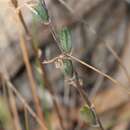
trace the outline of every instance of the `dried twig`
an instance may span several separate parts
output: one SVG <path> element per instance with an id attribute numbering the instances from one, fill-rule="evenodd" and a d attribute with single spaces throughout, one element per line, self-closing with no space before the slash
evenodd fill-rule
<path id="1" fill-rule="evenodd" d="M 9 87 L 8 89 L 9 97 L 9 102 L 12 114 L 13 114 L 13 119 L 14 125 L 16 130 L 22 130 L 19 117 L 18 114 L 16 103 L 16 101 L 12 91 Z"/>
<path id="2" fill-rule="evenodd" d="M 91 91 L 89 97 L 92 101 L 93 99 L 97 93 L 98 91 L 102 86 L 102 84 L 104 80 L 104 76 L 100 75 L 99 76 L 96 81 L 94 86 Z"/>
<path id="3" fill-rule="evenodd" d="M 25 122 L 25 126 L 26 130 L 29 130 L 29 123 L 28 112 L 25 106 L 24 107 L 24 114 Z"/>
<path id="4" fill-rule="evenodd" d="M 19 11 L 19 18 L 22 24 L 27 36 L 29 37 L 29 43 L 31 43 L 33 47 L 34 53 L 35 51 L 36 57 L 37 59 L 40 64 L 40 67 L 42 71 L 42 77 L 45 82 L 45 85 L 48 89 L 52 95 L 53 97 L 55 94 L 55 93 L 48 80 L 45 75 L 45 71 L 44 67 L 39 58 L 38 50 L 37 46 L 34 45 L 31 34 L 28 29 L 25 22 L 23 17 L 21 11 Z M 58 116 L 60 123 L 62 129 L 64 130 L 64 127 L 61 114 L 57 103 L 55 99 L 53 98 L 52 97 L 53 101 L 54 107 Z M 55 38 L 56 41 L 56 37 L 53 31 L 50 31 L 53 33 L 53 37 Z M 41 115 L 40 112 L 39 114 Z M 13 0 L 15 1 L 17 0 Z"/>
<path id="5" fill-rule="evenodd" d="M 28 76 L 30 81 L 32 93 L 35 105 L 36 109 L 36 111 L 38 115 L 43 122 L 45 122 L 43 116 L 40 103 L 38 96 L 36 92 L 37 92 L 36 87 L 35 79 L 34 79 L 31 67 L 31 64 L 29 62 L 29 58 L 27 48 L 24 46 L 26 45 L 22 38 L 19 40 L 21 40 L 20 44 L 21 42 L 21 46 L 23 53 L 24 60 L 27 70 Z M 45 129 L 48 129 L 46 127 L 45 125 Z"/>
<path id="6" fill-rule="evenodd" d="M 87 67 L 91 69 L 101 75 L 105 77 L 111 81 L 115 84 L 119 86 L 120 87 L 122 87 L 128 90 L 128 87 L 120 82 L 121 81 L 118 81 L 110 76 L 106 74 L 94 67 L 82 61 L 74 56 L 68 54 L 66 55 L 72 58 L 72 59 Z M 130 93 L 129 90 L 128 93 Z"/>
<path id="7" fill-rule="evenodd" d="M 47 130 L 47 127 L 46 127 L 42 112 L 40 102 L 37 94 L 36 87 L 35 79 L 33 75 L 32 69 L 29 59 L 29 54 L 26 43 L 25 44 L 25 40 L 21 31 L 19 29 L 20 41 L 20 45 L 22 50 L 23 56 L 23 57 L 27 71 L 27 72 L 29 79 L 31 87 L 31 89 L 35 105 L 36 109 L 36 111 L 39 117 L 42 121 L 43 123 L 44 121 L 44 129 Z M 20 10 L 19 10 L 17 15 L 18 23 L 21 23 L 26 33 L 29 37 L 29 32 L 24 20 L 23 16 Z M 17 0 L 11 0 L 12 3 L 15 9 L 19 8 L 18 7 L 18 3 Z"/>
<path id="8" fill-rule="evenodd" d="M 28 104 L 17 90 L 13 84 L 11 82 L 8 77 L 1 74 L 3 79 L 5 82 L 8 88 L 9 88 L 14 92 L 21 102 L 21 104 L 22 102 L 24 106 L 32 116 L 33 117 L 35 118 L 38 123 L 42 128 L 44 130 L 46 130 L 45 126 L 41 120 L 35 113 Z"/>
<path id="9" fill-rule="evenodd" d="M 123 63 L 121 59 L 111 46 L 108 44 L 106 43 L 104 44 L 106 47 L 112 54 L 116 59 L 120 65 L 124 72 L 128 80 L 128 81 L 130 85 L 130 76 L 126 67 Z"/>

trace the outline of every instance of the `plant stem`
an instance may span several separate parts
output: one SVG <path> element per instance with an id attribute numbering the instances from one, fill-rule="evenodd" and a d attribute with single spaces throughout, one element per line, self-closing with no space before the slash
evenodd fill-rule
<path id="1" fill-rule="evenodd" d="M 96 118 L 96 120 L 99 126 L 100 130 L 104 130 L 103 126 L 98 115 L 97 114 L 94 106 L 89 99 L 87 93 L 83 90 L 83 86 L 81 86 L 79 80 L 77 72 L 74 72 L 75 81 L 76 87 L 79 92 L 81 96 L 85 102 L 89 107 L 94 114 Z"/>
<path id="2" fill-rule="evenodd" d="M 35 79 L 33 75 L 32 69 L 29 59 L 29 54 L 26 43 L 25 44 L 25 39 L 21 31 L 20 30 L 19 28 L 20 42 L 21 49 L 22 51 L 23 57 L 27 71 L 28 76 L 30 83 L 32 93 L 36 109 L 36 113 L 37 113 L 42 122 L 44 122 L 44 129 L 47 130 L 47 128 L 45 124 L 45 120 L 44 120 L 42 111 L 41 106 L 38 95 L 37 94 Z M 25 30 L 26 34 L 30 35 L 29 34 L 29 32 L 25 23 L 24 20 L 23 16 L 20 10 L 19 10 L 17 15 L 18 21 L 19 23 L 20 21 L 22 25 Z M 19 8 L 18 7 L 18 3 L 17 0 L 11 0 L 12 4 L 13 4 L 15 9 Z"/>
<path id="3" fill-rule="evenodd" d="M 123 88 L 127 90 L 128 95 L 130 92 L 129 88 L 125 85 L 123 84 L 119 81 L 106 74 L 94 67 L 82 61 L 74 56 L 70 55 L 71 54 L 66 54 L 66 55 L 74 60 L 87 67 L 101 75 L 105 77 L 111 81 L 115 84 L 118 85 L 118 86 Z"/>
<path id="4" fill-rule="evenodd" d="M 9 88 L 8 87 L 9 98 L 9 102 L 12 114 L 13 118 L 14 126 L 16 130 L 22 130 L 19 117 L 18 114 L 16 103 L 16 101 L 13 94 L 12 90 Z"/>
<path id="5" fill-rule="evenodd" d="M 29 121 L 28 118 L 29 120 L 28 116 L 28 112 L 25 106 L 24 107 L 24 112 L 25 124 L 25 130 L 30 130 L 29 127 Z"/>
<path id="6" fill-rule="evenodd" d="M 19 11 L 18 15 L 21 22 L 25 31 L 25 32 L 29 39 L 29 43 L 31 43 L 33 48 L 34 53 L 35 51 L 36 57 L 37 58 L 39 63 L 40 63 L 40 67 L 42 71 L 42 77 L 44 82 L 45 80 L 45 85 L 50 92 L 52 96 L 52 97 L 55 96 L 55 93 L 48 80 L 46 77 L 46 74 L 45 69 L 42 63 L 39 58 L 38 51 L 38 50 L 37 46 L 34 46 L 34 43 L 33 43 L 31 34 L 28 29 L 25 22 L 23 17 L 21 11 Z M 56 110 L 57 115 L 59 119 L 60 124 L 62 129 L 65 130 L 63 123 L 63 120 L 59 109 L 57 101 L 54 99 L 56 98 L 52 98 L 55 110 Z M 21 47 L 25 49 L 22 49 L 27 51 L 24 52 L 28 52 L 27 49 L 28 48 L 24 45 L 20 45 L 23 46 Z M 14 4 L 15 8 L 19 7 L 18 6 L 18 4 Z M 15 1 L 11 3 L 16 3 L 17 1 L 18 0 L 13 0 L 11 1 Z M 32 76 L 30 74 L 30 70 L 29 73 L 30 76 L 28 77 Z M 40 115 L 41 115 L 38 111 L 40 117 Z M 53 35 L 55 38 L 54 34 Z M 26 56 L 28 55 L 27 53 Z M 27 60 L 26 61 L 27 63 Z M 37 105 L 37 102 L 36 103 Z"/>
<path id="7" fill-rule="evenodd" d="M 77 87 L 76 87 L 78 90 L 81 96 L 85 101 L 88 105 L 96 117 L 97 118 L 97 122 L 99 126 L 100 129 L 103 130 L 104 130 L 104 129 L 98 116 L 96 113 L 94 106 L 92 105 L 88 97 L 80 85 L 77 73 L 73 73 L 72 75 L 74 76 L 76 80 L 75 83 Z M 61 47 L 60 44 L 56 43 L 58 44 L 58 46 L 60 49 L 61 51 Z M 53 31 L 52 31 L 52 35 L 55 36 L 54 34 L 56 33 Z M 43 1 L 45 5 L 46 5 L 44 0 Z M 57 42 L 57 38 L 56 40 L 55 37 L 54 38 L 56 41 Z M 52 27 L 50 28 L 52 29 Z M 62 51 L 62 53 L 63 53 L 63 52 Z M 73 67 L 73 66 L 72 65 L 72 67 Z M 73 75 L 74 74 L 76 75 Z M 73 77 L 72 76 L 72 78 L 73 78 Z"/>
<path id="8" fill-rule="evenodd" d="M 36 120 L 43 130 L 46 130 L 48 129 L 45 129 L 45 125 L 42 123 L 45 123 L 41 121 L 41 120 L 37 115 L 36 113 L 35 115 L 35 113 L 24 99 L 20 93 L 19 93 L 15 87 L 11 82 L 8 77 L 0 73 L 0 74 L 5 82 L 8 88 L 10 88 L 17 96 L 21 102 L 28 111 L 32 116 L 32 118 L 33 116 L 35 120 L 36 118 Z"/>
<path id="9" fill-rule="evenodd" d="M 51 94 L 54 107 L 56 111 L 59 121 L 60 125 L 62 129 L 62 130 L 66 130 L 65 129 L 62 117 L 60 110 L 58 106 L 58 104 L 55 98 L 52 97 L 55 97 L 55 90 L 54 92 L 53 88 L 48 80 L 45 75 L 45 73 L 46 73 L 43 65 L 41 61 L 40 63 L 40 66 L 42 70 L 42 75 L 44 76 L 42 76 L 44 81 L 46 81 L 45 84 L 45 85 Z"/>
<path id="10" fill-rule="evenodd" d="M 116 52 L 117 51 L 113 51 L 115 50 L 109 45 L 110 44 L 104 43 L 105 47 L 109 50 L 118 62 L 123 70 L 128 80 L 130 86 L 130 76 L 126 67 L 124 64 L 121 59 Z"/>

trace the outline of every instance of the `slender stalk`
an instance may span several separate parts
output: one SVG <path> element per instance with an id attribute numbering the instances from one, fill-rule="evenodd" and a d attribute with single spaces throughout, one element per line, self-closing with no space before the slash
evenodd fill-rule
<path id="1" fill-rule="evenodd" d="M 45 84 L 45 85 L 51 94 L 54 107 L 54 108 L 56 111 L 56 113 L 58 117 L 60 125 L 62 129 L 63 130 L 65 130 L 63 121 L 62 116 L 62 115 L 58 106 L 58 104 L 55 98 L 52 97 L 55 97 L 55 90 L 54 92 L 53 88 L 50 83 L 46 76 L 46 72 L 43 64 L 42 63 L 40 58 L 39 57 L 39 52 L 38 47 L 34 45 L 32 38 L 32 37 L 29 31 L 26 31 L 30 38 L 29 37 L 29 42 L 32 44 L 34 52 L 35 52 L 36 56 L 36 58 L 37 58 L 40 65 L 40 67 L 42 71 L 42 78 Z M 49 22 L 48 25 L 50 25 L 49 28 L 53 37 L 56 42 L 57 42 L 56 34 L 55 33 L 51 24 L 51 22 Z M 47 12 L 48 13 L 47 7 L 45 7 Z M 43 4 L 46 5 L 44 1 L 43 0 Z M 29 30 L 27 29 L 25 28 L 25 30 Z"/>
<path id="2" fill-rule="evenodd" d="M 103 126 L 97 113 L 96 112 L 94 105 L 95 104 L 92 104 L 88 97 L 87 93 L 83 90 L 83 86 L 80 85 L 82 84 L 80 84 L 77 72 L 74 72 L 75 81 L 76 87 L 79 92 L 81 96 L 85 102 L 89 107 L 90 109 L 94 114 L 96 118 L 97 123 L 100 129 L 100 130 L 104 130 Z"/>
<path id="3" fill-rule="evenodd" d="M 100 88 L 102 87 L 102 84 L 104 80 L 104 76 L 100 75 L 99 76 L 96 81 L 96 82 L 89 95 L 89 97 L 91 100 L 92 101 L 95 96 Z"/>
<path id="4" fill-rule="evenodd" d="M 74 60 L 87 67 L 91 69 L 101 75 L 102 75 L 113 82 L 113 83 L 118 84 L 118 81 L 114 79 L 110 76 L 106 74 L 94 67 L 86 63 L 75 57 L 71 55 L 67 55 L 70 57 Z"/>
<path id="5" fill-rule="evenodd" d="M 36 112 L 41 120 L 42 120 L 43 123 L 44 121 L 44 129 L 47 130 L 47 128 L 45 124 L 45 121 L 43 117 L 41 106 L 37 93 L 35 79 L 33 75 L 32 69 L 29 59 L 29 54 L 26 43 L 25 44 L 25 40 L 21 31 L 19 29 L 20 40 L 20 44 L 22 51 L 23 57 L 27 71 L 28 76 L 30 83 L 32 93 L 36 109 Z M 26 33 L 29 37 L 29 32 L 26 25 L 22 14 L 20 10 L 19 10 L 17 15 L 18 23 L 19 21 L 22 25 Z M 12 4 L 13 4 L 15 9 L 19 8 L 18 7 L 18 3 L 17 0 L 11 0 Z"/>
<path id="6" fill-rule="evenodd" d="M 69 62 L 70 66 L 71 67 L 72 67 L 72 71 L 69 73 L 72 73 L 67 75 L 72 77 L 69 78 L 74 78 L 72 76 L 76 77 L 75 78 L 75 81 L 76 87 L 78 90 L 82 98 L 83 98 L 90 108 L 95 115 L 97 119 L 97 123 L 98 123 L 100 129 L 103 130 L 104 130 L 104 129 L 98 116 L 96 113 L 94 106 L 92 105 L 88 97 L 85 93 L 81 86 L 80 85 L 77 73 L 75 71 L 73 74 L 73 65 L 71 63 L 71 61 L 67 60 L 66 63 L 67 65 Z M 59 45 L 57 46 L 59 47 L 63 55 L 65 54 L 63 53 L 67 54 L 63 51 L 61 50 L 63 49 L 64 51 L 64 48 L 62 48 L 61 47 L 62 42 L 61 44 L 58 44 L 60 42 L 56 43 Z M 52 32 L 52 34 L 55 34 L 55 32 Z M 44 0 L 43 1 L 45 5 L 46 5 Z M 68 69 L 70 68 L 65 68 Z M 57 40 L 55 41 L 57 42 Z"/>
<path id="7" fill-rule="evenodd" d="M 48 89 L 50 92 L 52 96 L 52 97 L 55 96 L 55 93 L 48 80 L 45 75 L 46 75 L 45 72 L 44 66 L 43 65 L 39 58 L 38 49 L 36 46 L 34 46 L 32 39 L 31 33 L 29 31 L 27 27 L 23 17 L 21 11 L 19 11 L 18 14 L 20 20 L 22 24 L 26 34 L 29 38 L 29 43 L 31 43 L 33 47 L 33 49 L 35 53 L 39 63 L 40 63 L 40 67 L 42 71 L 42 77 L 44 82 L 45 80 L 45 85 Z M 60 124 L 62 129 L 65 130 L 63 123 L 63 121 L 59 108 L 56 100 L 55 99 L 55 98 L 52 98 L 55 110 L 56 110 L 57 115 L 59 119 Z M 25 52 L 27 52 L 27 48 L 27 46 L 26 48 L 24 44 L 24 47 L 22 44 L 21 46 L 23 47 L 20 47 L 25 49 L 23 50 L 26 50 Z M 53 36 L 55 39 L 56 40 L 55 34 L 53 32 Z M 15 2 L 13 3 L 17 3 L 17 0 L 11 0 Z M 16 4 L 14 4 L 14 5 L 16 9 L 18 5 Z M 38 112 L 40 115 L 38 116 L 43 115 Z M 29 77 L 32 75 L 28 74 L 30 75 Z M 27 60 L 26 61 L 27 63 Z M 30 71 L 29 72 L 30 74 Z M 36 103 L 37 105 L 37 102 Z"/>
<path id="8" fill-rule="evenodd" d="M 59 2 L 72 14 L 74 14 L 74 11 L 65 1 L 61 0 L 56 0 Z"/>
<path id="9" fill-rule="evenodd" d="M 85 100 L 86 104 L 88 104 L 88 105 L 96 117 L 96 119 L 100 129 L 103 130 L 104 130 L 104 129 L 100 120 L 97 114 L 96 113 L 94 106 L 92 105 L 88 97 L 80 85 L 78 76 L 76 72 L 70 71 L 74 74 L 70 74 L 69 76 L 74 76 L 76 80 L 75 81 L 76 87 L 78 90 L 82 98 Z M 58 43 L 58 47 L 59 47 L 61 51 L 63 49 L 64 51 L 64 48 L 61 48 L 61 44 L 63 43 L 59 44 Z M 71 63 L 72 62 L 68 60 L 67 62 L 66 60 L 67 64 L 70 63 L 70 64 L 73 69 L 73 65 Z M 66 55 L 66 52 L 62 51 L 63 56 L 65 52 Z M 56 32 L 52 33 L 55 34 L 55 33 Z M 74 77 L 69 77 L 72 78 Z"/>
<path id="10" fill-rule="evenodd" d="M 3 98 L 5 103 L 6 103 L 8 108 L 10 108 L 10 104 L 9 104 L 9 98 L 8 98 L 8 94 L 7 94 L 8 92 L 7 92 L 7 86 L 6 86 L 6 83 L 2 76 L 2 79 L 0 78 L 0 80 L 2 84 L 2 91 L 3 91 L 3 96 L 4 98 Z M 14 121 L 14 118 L 11 116 L 11 110 L 9 109 L 9 118 L 10 118 L 10 123 L 8 124 L 8 126 L 10 130 L 13 130 L 16 129 L 16 126 Z M 7 123 L 7 120 L 6 120 Z M 1 75 L 1 74 L 0 74 Z M 1 77 L 1 76 L 0 77 Z"/>
<path id="11" fill-rule="evenodd" d="M 123 69 L 125 74 L 127 78 L 129 83 L 130 83 L 130 76 L 127 69 L 123 63 L 122 62 L 120 58 L 112 48 L 104 41 L 103 42 L 103 43 L 106 47 L 113 55 L 119 63 L 122 68 Z M 59 2 L 69 11 L 69 13 L 73 15 L 74 14 L 74 10 L 65 2 L 62 0 L 56 0 Z M 88 29 L 89 27 L 91 31 L 92 30 L 95 35 L 97 34 L 96 30 L 95 30 L 91 27 L 88 25 L 84 19 L 80 19 L 79 22 L 85 23 L 85 25 L 87 25 Z M 102 73 L 103 74 L 99 73 L 102 75 L 103 75 L 110 80 L 114 83 L 117 84 L 120 84 L 122 87 L 121 83 L 119 83 L 119 81 L 114 80 L 112 77 L 108 76 L 105 74 L 105 75 Z M 127 40 L 127 35 L 128 29 L 126 31 L 126 38 Z M 95 72 L 94 68 L 93 69 Z M 90 67 L 89 65 L 88 67 Z"/>
<path id="12" fill-rule="evenodd" d="M 3 78 L 3 79 L 5 82 L 8 88 L 10 88 L 16 95 L 24 106 L 32 116 L 32 118 L 33 116 L 35 120 L 36 118 L 37 123 L 41 126 L 43 130 L 47 130 L 45 127 L 44 121 L 43 123 L 41 120 L 37 115 L 36 113 L 35 115 L 35 113 L 24 99 L 20 93 L 19 93 L 15 87 L 11 82 L 8 77 L 1 74 Z"/>
<path id="13" fill-rule="evenodd" d="M 32 93 L 36 109 L 36 111 L 39 117 L 42 121 L 43 122 L 45 122 L 43 116 L 41 108 L 41 106 L 37 93 L 35 80 L 33 76 L 31 65 L 29 61 L 29 55 L 27 49 L 27 47 L 25 43 L 21 37 L 20 41 L 21 40 L 20 44 L 22 49 L 24 60 L 26 67 L 28 75 L 30 82 Z M 48 129 L 46 127 L 45 125 L 45 129 Z"/>
<path id="14" fill-rule="evenodd" d="M 34 98 L 34 102 L 36 107 L 36 111 L 37 111 L 37 113 L 42 122 L 46 122 L 44 120 L 42 112 L 41 107 L 40 107 L 41 105 L 40 105 L 39 99 L 38 99 L 38 96 L 36 95 L 36 83 L 34 83 L 34 80 L 32 76 L 33 76 L 32 71 L 29 64 L 26 58 L 26 64 L 28 69 L 28 75 L 29 75 L 31 82 L 31 84 L 34 87 L 32 88 L 32 93 Z M 46 126 L 44 126 L 46 130 L 47 129 Z M 23 47 L 25 50 L 26 48 L 24 48 L 24 46 Z M 26 50 L 25 52 L 27 52 Z M 22 46 L 22 45 L 21 45 Z M 24 53 L 25 54 L 25 53 Z M 25 56 L 26 57 L 26 56 Z M 35 85 L 35 86 L 34 86 Z M 45 125 L 45 124 L 44 124 Z"/>
<path id="15" fill-rule="evenodd" d="M 118 55 L 110 45 L 106 43 L 107 44 L 104 44 L 106 47 L 112 54 L 118 62 L 123 70 L 128 80 L 128 81 L 130 85 L 130 76 L 127 69 Z"/>
<path id="16" fill-rule="evenodd" d="M 48 24 L 49 30 L 53 38 L 58 46 L 58 47 L 60 50 L 61 52 L 62 50 L 62 48 L 59 43 L 58 45 L 59 42 L 59 39 L 57 37 L 54 26 L 53 25 L 52 19 L 51 18 L 49 14 L 48 7 L 47 9 L 46 1 L 45 0 L 41 0 L 43 4 L 42 6 L 44 6 L 43 9 L 44 7 L 48 15 L 49 19 Z"/>
<path id="17" fill-rule="evenodd" d="M 129 90 L 129 88 L 125 85 L 123 84 L 119 81 L 106 74 L 94 67 L 82 61 L 74 56 L 73 56 L 69 54 L 66 55 L 72 58 L 72 59 L 87 67 L 91 69 L 101 75 L 105 77 L 111 81 L 115 84 L 119 86 L 119 87 L 123 87 L 125 89 Z M 130 91 L 126 92 L 129 93 L 130 93 Z"/>
<path id="18" fill-rule="evenodd" d="M 24 112 L 25 124 L 25 129 L 28 130 L 29 130 L 29 123 L 28 112 L 25 106 L 24 107 Z"/>
<path id="19" fill-rule="evenodd" d="M 42 70 L 42 75 L 44 82 L 45 80 L 45 85 L 51 94 L 54 107 L 58 117 L 60 125 L 62 129 L 62 130 L 66 130 L 65 129 L 62 117 L 60 110 L 58 106 L 58 104 L 55 98 L 52 97 L 55 97 L 55 90 L 54 92 L 53 88 L 48 80 L 45 75 L 46 73 L 43 65 L 41 61 L 40 63 L 40 66 Z"/>
<path id="20" fill-rule="evenodd" d="M 62 117 L 60 110 L 58 106 L 58 104 L 55 98 L 52 97 L 55 97 L 55 91 L 54 91 L 52 86 L 46 76 L 46 72 L 43 64 L 42 63 L 42 62 L 39 57 L 38 50 L 37 46 L 35 49 L 35 52 L 37 53 L 35 53 L 38 60 L 39 63 L 40 61 L 40 67 L 42 71 L 42 78 L 44 82 L 45 80 L 44 84 L 45 82 L 45 86 L 49 91 L 51 95 L 54 107 L 55 110 L 59 120 L 60 125 L 62 129 L 62 130 L 66 130 L 65 129 Z"/>
<path id="21" fill-rule="evenodd" d="M 63 130 L 65 130 L 63 121 L 62 116 L 62 115 L 58 106 L 58 104 L 55 98 L 52 97 L 55 97 L 55 90 L 54 92 L 53 87 L 50 83 L 46 75 L 46 71 L 44 65 L 41 60 L 40 58 L 42 57 L 39 55 L 39 51 L 41 54 L 41 50 L 39 50 L 37 46 L 35 46 L 32 40 L 31 41 L 32 37 L 30 34 L 30 43 L 32 43 L 33 49 L 35 53 L 37 60 L 40 66 L 39 66 L 42 72 L 42 78 L 44 82 L 46 88 L 47 88 L 51 95 L 54 107 L 55 110 L 59 120 L 60 125 L 62 129 Z"/>
<path id="22" fill-rule="evenodd" d="M 12 3 L 15 9 L 19 11 L 17 11 L 18 18 L 19 16 L 20 21 L 22 24 L 26 33 L 29 34 L 29 32 L 25 22 L 21 11 L 19 10 L 18 9 L 18 1 L 16 0 L 11 0 Z"/>
<path id="23" fill-rule="evenodd" d="M 9 99 L 10 106 L 13 116 L 14 125 L 16 130 L 22 130 L 20 123 L 20 121 L 17 109 L 16 105 L 16 101 L 13 94 L 12 90 L 9 88 L 8 87 Z"/>

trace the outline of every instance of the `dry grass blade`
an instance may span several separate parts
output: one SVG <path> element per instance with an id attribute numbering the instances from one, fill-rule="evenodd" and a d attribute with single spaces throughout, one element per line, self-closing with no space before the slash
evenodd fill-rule
<path id="1" fill-rule="evenodd" d="M 18 15 L 20 22 L 21 22 L 24 29 L 26 33 L 26 34 L 29 38 L 29 43 L 32 44 L 34 52 L 36 55 L 36 59 L 37 57 L 39 64 L 40 62 L 40 67 L 42 71 L 42 77 L 44 82 L 45 80 L 45 87 L 46 85 L 48 89 L 54 97 L 55 94 L 53 90 L 52 89 L 52 88 L 49 83 L 45 75 L 45 71 L 43 65 L 40 61 L 38 51 L 37 45 L 36 47 L 33 42 L 32 37 L 27 27 L 21 12 L 19 9 Z M 32 92 L 34 96 L 33 96 L 35 100 L 34 100 L 37 107 L 37 113 L 39 113 L 38 115 L 42 120 L 43 122 L 44 120 L 42 116 L 42 113 L 39 111 L 41 111 L 38 103 L 38 99 L 35 99 L 38 97 L 36 97 L 34 92 L 36 91 L 35 88 L 34 84 L 35 86 L 34 80 L 32 76 L 32 71 L 30 70 L 31 68 L 31 64 L 30 66 L 29 62 L 28 58 L 29 60 L 28 51 L 26 45 L 24 42 L 24 40 L 25 39 L 21 38 L 21 47 L 24 53 L 23 54 L 25 58 L 24 57 L 25 61 L 25 65 L 27 66 L 28 74 L 30 78 L 28 78 L 32 81 L 30 82 L 33 87 L 32 87 L 34 91 L 32 91 Z M 54 98 L 53 102 L 55 109 L 59 119 L 60 124 L 62 129 L 64 130 L 64 127 L 61 114 L 57 103 Z M 52 33 L 55 40 L 57 40 L 55 35 L 52 29 L 53 28 L 50 28 L 51 32 Z M 17 2 L 17 0 L 13 0 L 16 2 Z"/>
<path id="2" fill-rule="evenodd" d="M 7 87 L 11 89 L 17 96 L 21 102 L 22 104 L 23 102 L 23 104 L 28 111 L 32 116 L 34 119 L 35 117 L 35 119 L 40 126 L 41 126 L 43 130 L 47 130 L 45 126 L 41 120 L 30 107 L 28 104 L 17 90 L 15 87 L 10 81 L 7 77 L 3 77 L 3 78 L 7 85 Z"/>
<path id="3" fill-rule="evenodd" d="M 62 0 L 56 0 L 59 1 L 72 15 L 74 13 L 73 9 L 64 1 Z"/>
<path id="4" fill-rule="evenodd" d="M 16 124 L 15 126 L 14 118 L 15 117 L 11 116 L 11 107 L 9 103 L 8 93 L 7 95 L 8 92 L 7 91 L 6 83 L 4 79 L 2 79 L 4 78 L 0 76 L 1 78 L 0 77 L 2 87 L 3 95 L 3 102 L 8 106 L 6 106 L 8 110 L 8 113 L 6 110 L 7 116 L 8 114 L 8 119 L 4 120 L 8 123 L 6 125 L 8 130 L 8 128 L 11 130 L 18 128 L 20 127 Z M 4 109 L 3 105 L 2 108 Z"/>
<path id="5" fill-rule="evenodd" d="M 40 65 L 42 72 L 42 77 L 45 82 L 45 85 L 49 91 L 51 95 L 54 107 L 55 110 L 58 118 L 59 120 L 60 125 L 62 129 L 63 130 L 65 130 L 64 123 L 63 122 L 62 115 L 59 108 L 58 104 L 55 98 L 52 97 L 55 97 L 55 90 L 54 92 L 53 87 L 48 80 L 45 75 L 46 74 L 43 63 L 39 60 L 40 61 Z M 54 58 L 51 62 L 53 62 L 59 58 L 57 56 L 55 60 Z"/>
<path id="6" fill-rule="evenodd" d="M 13 114 L 13 119 L 14 125 L 16 130 L 22 130 L 19 117 L 16 104 L 16 101 L 12 91 L 9 87 L 8 89 L 9 97 L 9 102 L 12 114 Z"/>
<path id="7" fill-rule="evenodd" d="M 106 43 L 104 44 L 105 46 L 112 54 L 119 63 L 122 68 L 123 69 L 126 76 L 128 80 L 128 81 L 130 85 L 130 76 L 127 69 L 123 63 L 120 58 L 117 54 L 109 44 Z"/>
<path id="8" fill-rule="evenodd" d="M 36 109 L 36 111 L 39 117 L 42 121 L 43 122 L 44 122 L 46 121 L 44 120 L 41 108 L 39 99 L 37 93 L 35 79 L 34 79 L 31 65 L 29 61 L 29 54 L 26 43 L 25 42 L 24 36 L 23 35 L 20 29 L 20 25 L 19 24 L 20 22 L 25 30 L 26 34 L 28 34 L 29 37 L 29 32 L 23 18 L 21 11 L 19 10 L 17 14 L 17 20 L 19 27 L 18 25 L 20 40 L 20 44 L 23 56 L 23 57 L 27 71 L 28 76 L 30 83 L 32 93 Z M 14 5 L 15 9 L 19 8 L 18 7 L 18 4 L 15 4 L 15 2 L 18 3 L 17 0 L 13 0 L 13 1 L 11 0 L 13 5 Z M 44 124 L 44 129 L 47 130 L 47 128 L 45 124 L 45 122 Z"/>
<path id="9" fill-rule="evenodd" d="M 92 101 L 93 99 L 97 93 L 100 88 L 102 87 L 102 83 L 104 80 L 104 76 L 100 75 L 99 76 L 97 79 L 95 84 L 90 93 L 89 97 Z"/>
<path id="10" fill-rule="evenodd" d="M 25 64 L 27 69 L 27 73 L 30 81 L 31 88 L 34 101 L 36 109 L 36 111 L 40 119 L 44 122 L 45 122 L 43 117 L 42 112 L 40 105 L 40 102 L 38 96 L 36 92 L 37 92 L 36 87 L 35 79 L 34 79 L 31 67 L 31 64 L 29 62 L 29 58 L 27 48 L 25 42 L 24 43 L 23 38 L 20 38 L 21 42 L 20 43 L 23 54 Z"/>
<path id="11" fill-rule="evenodd" d="M 26 130 L 29 130 L 29 123 L 28 112 L 25 106 L 24 107 L 24 114 L 25 122 L 25 126 Z"/>
<path id="12" fill-rule="evenodd" d="M 24 27 L 25 31 L 25 32 L 29 34 L 29 32 L 24 20 L 24 19 L 21 12 L 18 8 L 18 1 L 16 0 L 11 0 L 12 4 L 16 10 L 17 12 L 18 17 L 20 20 L 20 21 Z"/>
<path id="13" fill-rule="evenodd" d="M 86 67 L 91 69 L 101 75 L 112 81 L 112 82 L 120 87 L 124 87 L 123 88 L 128 90 L 128 87 L 123 84 L 110 76 L 106 74 L 94 67 L 88 64 L 73 56 L 69 54 L 67 54 L 67 56 L 78 62 L 83 65 L 86 66 Z M 130 91 L 127 91 L 127 92 L 129 95 Z"/>

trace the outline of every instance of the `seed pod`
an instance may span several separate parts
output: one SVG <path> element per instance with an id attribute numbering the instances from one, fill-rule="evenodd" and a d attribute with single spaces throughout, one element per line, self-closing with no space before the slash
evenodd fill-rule
<path id="1" fill-rule="evenodd" d="M 71 60 L 65 59 L 63 61 L 63 71 L 64 75 L 72 78 L 73 76 L 73 65 Z"/>
<path id="2" fill-rule="evenodd" d="M 90 109 L 88 105 L 84 105 L 81 109 L 80 112 L 80 116 L 83 121 L 91 125 L 96 125 L 96 118 L 94 112 Z"/>
<path id="3" fill-rule="evenodd" d="M 46 5 L 43 5 L 41 0 L 40 0 L 37 6 L 35 7 L 34 8 L 35 12 L 36 10 L 36 14 L 35 15 L 39 18 L 40 18 L 41 21 L 45 23 L 48 23 L 49 19 L 48 11 L 47 10 L 45 6 Z"/>
<path id="4" fill-rule="evenodd" d="M 70 29 L 66 27 L 64 27 L 64 29 L 63 27 L 61 31 L 59 31 L 59 32 L 60 46 L 63 52 L 66 53 L 70 53 L 72 48 L 72 44 L 71 33 Z"/>

